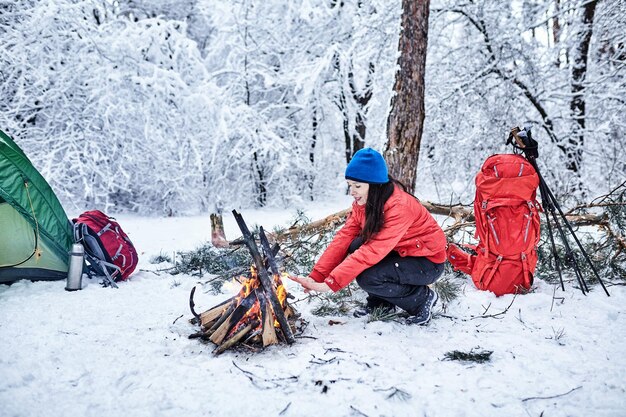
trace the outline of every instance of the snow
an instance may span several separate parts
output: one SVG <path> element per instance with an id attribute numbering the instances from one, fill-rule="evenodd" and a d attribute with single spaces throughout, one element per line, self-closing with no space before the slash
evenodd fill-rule
<path id="1" fill-rule="evenodd" d="M 89 281 L 82 291 L 64 292 L 65 282 L 20 282 L 0 288 L 0 416 L 201 416 L 319 416 L 540 416 L 625 416 L 626 408 L 626 286 L 609 286 L 610 298 L 598 286 L 586 297 L 568 283 L 564 292 L 547 283 L 537 281 L 535 291 L 529 295 L 499 297 L 476 290 L 468 278 L 462 294 L 438 313 L 427 327 L 408 326 L 394 322 L 371 322 L 346 316 L 318 317 L 311 314 L 316 302 L 300 301 L 295 306 L 310 325 L 293 346 L 275 345 L 257 353 L 227 351 L 219 357 L 212 354 L 213 346 L 187 337 L 197 329 L 189 323 L 188 293 L 198 282 L 192 277 L 153 272 L 159 267 L 148 262 L 151 256 L 192 249 L 210 239 L 209 215 L 172 218 L 147 218 L 125 215 L 117 218 L 141 252 L 139 270 L 116 290 Z M 268 228 L 288 224 L 294 212 L 286 210 L 243 210 L 242 214 L 250 226 L 256 223 Z M 493 351 L 490 362 L 480 363 L 444 360 L 447 351 L 466 351 Z M 197 311 L 203 311 L 228 297 L 234 290 L 227 285 L 220 295 L 196 292 Z M 315 219 L 347 207 L 346 200 L 309 208 L 308 215 Z M 235 220 L 227 212 L 224 217 L 227 237 L 237 236 Z M 307 296 L 293 282 L 289 289 L 299 301 Z"/>

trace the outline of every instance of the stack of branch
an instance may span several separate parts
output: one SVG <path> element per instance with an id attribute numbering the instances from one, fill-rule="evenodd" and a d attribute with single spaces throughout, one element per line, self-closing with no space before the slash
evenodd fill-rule
<path id="1" fill-rule="evenodd" d="M 240 214 L 232 210 L 243 235 L 242 241 L 248 248 L 254 261 L 249 280 L 245 280 L 239 294 L 199 314 L 195 313 L 193 298 L 195 287 L 192 291 L 190 299 L 191 310 L 198 320 L 201 331 L 191 336 L 207 339 L 216 344 L 215 354 L 219 354 L 239 343 L 252 344 L 262 344 L 263 347 L 281 342 L 291 344 L 295 341 L 293 320 L 296 316 L 295 311 L 288 303 L 286 289 L 282 284 L 274 255 L 278 250 L 278 244 L 272 248 L 262 227 L 259 234 L 261 244 L 265 258 L 263 258 L 254 238 Z"/>

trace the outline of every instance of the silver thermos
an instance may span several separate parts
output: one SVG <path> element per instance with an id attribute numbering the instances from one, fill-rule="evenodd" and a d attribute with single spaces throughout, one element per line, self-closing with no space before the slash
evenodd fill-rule
<path id="1" fill-rule="evenodd" d="M 65 290 L 69 291 L 73 291 L 80 290 L 82 285 L 82 275 L 84 260 L 84 249 L 81 243 L 75 243 L 72 247 L 70 254 L 69 264 L 69 268 Z"/>

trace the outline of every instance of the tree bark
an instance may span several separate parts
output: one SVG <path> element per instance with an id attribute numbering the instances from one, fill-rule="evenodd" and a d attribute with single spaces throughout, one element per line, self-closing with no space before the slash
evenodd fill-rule
<path id="1" fill-rule="evenodd" d="M 559 18 L 560 6 L 560 0 L 554 0 L 554 16 L 552 19 L 552 32 L 553 44 L 557 51 L 560 51 L 560 42 L 561 26 Z M 558 55 L 555 63 L 557 68 L 560 67 L 560 57 Z"/>
<path id="2" fill-rule="evenodd" d="M 418 162 L 425 114 L 424 98 L 425 82 L 424 84 L 427 45 L 429 6 L 430 1 L 402 0 L 402 30 L 400 36 L 398 66 L 394 87 L 394 95 L 391 105 L 391 110 L 387 122 L 387 144 L 384 152 L 384 156 L 388 164 L 390 175 L 404 183 L 410 193 L 414 193 L 417 166 Z"/>
<path id="3" fill-rule="evenodd" d="M 578 172 L 582 161 L 582 151 L 584 143 L 584 138 L 586 109 L 584 93 L 585 93 L 585 88 L 584 84 L 586 76 L 588 64 L 589 49 L 591 40 L 593 23 L 597 1 L 591 1 L 583 6 L 582 13 L 582 27 L 579 42 L 575 51 L 573 51 L 571 89 L 572 87 L 572 99 L 570 106 L 574 123 L 574 130 L 568 139 L 567 168 L 572 171 Z"/>

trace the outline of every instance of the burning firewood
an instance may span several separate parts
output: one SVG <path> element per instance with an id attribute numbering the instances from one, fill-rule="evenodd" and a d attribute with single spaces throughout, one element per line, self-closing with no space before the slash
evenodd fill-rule
<path id="1" fill-rule="evenodd" d="M 200 324 L 203 327 L 210 328 L 220 316 L 224 313 L 225 309 L 228 309 L 234 301 L 234 297 L 229 299 L 224 302 L 219 304 L 211 309 L 203 313 L 199 316 Z"/>
<path id="2" fill-rule="evenodd" d="M 278 339 L 276 333 L 274 325 L 274 318 L 273 318 L 271 306 L 265 295 L 261 293 L 261 295 L 259 298 L 261 308 L 263 329 L 262 334 L 262 343 L 264 347 L 278 343 Z"/>
<path id="3" fill-rule="evenodd" d="M 290 344 L 296 341 L 285 317 L 283 309 L 268 273 L 255 241 L 246 224 L 242 217 L 237 211 L 233 210 L 233 214 L 243 235 L 244 240 L 249 249 L 257 269 L 259 278 L 272 307 L 274 313 L 286 340 Z M 274 265 L 274 282 L 278 281 L 281 285 L 277 285 L 276 289 L 283 289 L 285 300 L 287 293 L 280 280 L 267 239 L 261 227 L 260 236 L 266 250 L 266 254 L 270 266 Z"/>
<path id="4" fill-rule="evenodd" d="M 199 314 L 195 313 L 193 298 L 195 287 L 191 292 L 190 307 L 200 326 L 200 332 L 189 337 L 201 337 L 209 340 L 217 345 L 214 354 L 220 354 L 226 350 L 243 342 L 260 344 L 264 347 L 279 343 L 281 340 L 289 344 L 296 342 L 293 334 L 294 322 L 297 317 L 296 311 L 287 303 L 288 292 L 282 282 L 274 256 L 279 246 L 271 247 L 262 227 L 259 235 L 265 258 L 263 259 L 255 241 L 240 214 L 232 211 L 243 234 L 243 241 L 248 248 L 255 263 L 250 269 L 250 275 L 241 279 L 242 287 L 237 295 Z"/>
<path id="5" fill-rule="evenodd" d="M 254 314 L 253 307 L 255 307 L 258 300 L 256 294 L 257 293 L 251 293 L 243 299 L 226 319 L 210 337 L 210 340 L 216 344 L 221 344 L 224 339 L 229 333 L 232 334 L 232 329 L 235 329 L 245 322 L 245 317 Z"/>
<path id="6" fill-rule="evenodd" d="M 214 352 L 215 354 L 219 354 L 238 343 L 240 341 L 253 329 L 258 326 L 259 322 L 257 321 L 253 321 L 241 329 L 236 332 L 232 337 L 222 344 L 217 347 Z"/>

